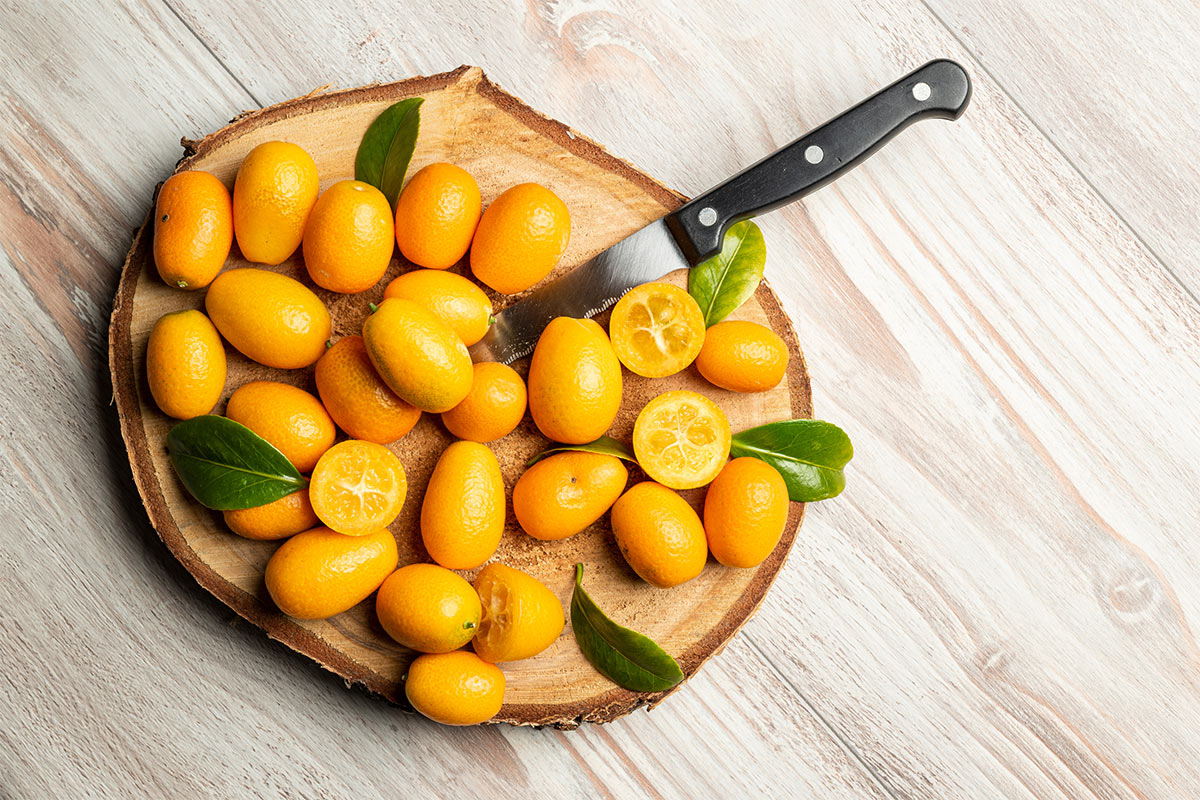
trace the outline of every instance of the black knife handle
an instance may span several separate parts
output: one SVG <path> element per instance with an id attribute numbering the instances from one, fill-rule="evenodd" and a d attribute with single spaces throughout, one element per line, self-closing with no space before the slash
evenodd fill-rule
<path id="1" fill-rule="evenodd" d="M 927 118 L 956 119 L 964 112 L 971 95 L 971 82 L 966 72 L 958 63 L 948 60 L 931 61 L 866 100 L 772 154 L 666 216 L 665 221 L 688 262 L 693 266 L 720 252 L 725 231 L 732 223 L 776 209 L 821 187 L 862 162 L 912 122 Z"/>

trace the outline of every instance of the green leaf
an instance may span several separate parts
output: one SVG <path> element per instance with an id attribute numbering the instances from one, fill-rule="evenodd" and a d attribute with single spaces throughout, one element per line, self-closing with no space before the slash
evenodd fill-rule
<path id="1" fill-rule="evenodd" d="M 704 315 L 707 328 L 722 320 L 741 305 L 752 295 L 762 279 L 766 258 L 765 242 L 761 231 L 754 222 L 747 220 L 733 225 L 726 231 L 720 253 L 694 267 L 689 274 L 689 292 L 699 305 Z"/>
<path id="2" fill-rule="evenodd" d="M 308 483 L 282 453 L 267 441 L 239 423 L 220 416 L 205 415 L 178 423 L 168 433 L 167 444 L 171 461 L 184 486 L 203 505 L 216 510 L 232 510 L 262 506 L 304 488 Z"/>
<path id="3" fill-rule="evenodd" d="M 413 106 L 409 113 L 402 119 L 386 155 L 383 165 L 380 188 L 394 211 L 405 180 L 406 173 L 416 146 L 419 130 L 419 98 L 417 98 L 418 104 Z"/>
<path id="4" fill-rule="evenodd" d="M 548 456 L 555 453 L 567 451 L 579 451 L 603 454 L 613 456 L 636 464 L 636 459 L 630 447 L 622 442 L 607 436 L 602 436 L 593 442 L 576 445 L 559 445 L 545 450 L 535 455 L 527 461 L 526 467 L 530 466 Z"/>
<path id="5" fill-rule="evenodd" d="M 405 175 L 415 147 L 419 129 L 419 108 L 424 98 L 408 98 L 392 105 L 383 111 L 368 128 L 361 141 L 356 155 L 355 168 L 355 178 L 380 188 L 393 207 L 403 185 Z"/>
<path id="6" fill-rule="evenodd" d="M 751 456 L 763 460 L 775 467 L 785 480 L 791 500 L 801 502 L 815 501 L 835 497 L 845 488 L 843 468 L 853 456 L 853 446 L 848 436 L 837 426 L 821 420 L 796 419 L 767 424 L 743 431 L 733 436 L 730 451 L 731 457 Z"/>
<path id="7" fill-rule="evenodd" d="M 619 625 L 609 619 L 582 588 L 583 564 L 577 562 L 575 587 L 571 603 L 571 623 L 577 643 L 587 660 L 602 674 L 622 687 L 633 691 L 654 692 L 667 690 L 681 682 L 684 676 L 676 661 L 658 645 L 646 636 Z"/>

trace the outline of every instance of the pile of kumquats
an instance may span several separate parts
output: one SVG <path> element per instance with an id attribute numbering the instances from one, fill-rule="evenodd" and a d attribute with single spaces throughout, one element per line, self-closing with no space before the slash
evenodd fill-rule
<path id="1" fill-rule="evenodd" d="M 647 378 L 667 377 L 693 365 L 713 385 L 735 392 L 762 392 L 777 386 L 785 374 L 789 350 L 773 330 L 748 321 L 718 321 L 687 290 L 660 281 L 632 289 L 614 307 L 607 331 L 591 319 L 556 318 L 544 330 L 529 365 L 528 382 L 504 363 L 473 363 L 468 351 L 494 322 L 492 302 L 478 283 L 500 294 L 520 293 L 551 273 L 568 245 L 572 223 L 566 204 L 547 186 L 523 182 L 484 203 L 474 177 L 453 163 L 432 163 L 416 172 L 391 199 L 368 180 L 342 180 L 319 192 L 317 166 L 298 145 L 274 140 L 254 147 L 242 161 L 231 192 L 212 174 L 192 170 L 175 173 L 158 191 L 152 253 L 163 282 L 184 291 L 206 290 L 203 309 L 166 313 L 151 329 L 146 359 L 149 388 L 159 410 L 177 420 L 167 440 L 180 479 L 201 504 L 221 510 L 231 532 L 255 540 L 284 540 L 266 564 L 265 585 L 278 610 L 297 619 L 324 619 L 345 611 L 371 597 L 381 626 L 396 642 L 419 653 L 407 672 L 404 692 L 415 709 L 440 723 L 464 725 L 487 721 L 502 707 L 506 677 L 495 664 L 535 657 L 564 631 L 564 606 L 537 578 L 492 560 L 504 532 L 507 502 L 499 464 L 488 444 L 511 434 L 527 413 L 558 450 L 535 461 L 516 481 L 510 504 L 521 529 L 536 540 L 560 540 L 580 533 L 609 512 L 618 548 L 637 575 L 657 587 L 673 587 L 700 575 L 710 554 L 723 565 L 748 568 L 761 564 L 781 540 L 791 499 L 821 499 L 798 494 L 788 443 L 772 446 L 762 427 L 740 456 L 726 416 L 714 401 L 691 391 L 670 391 L 653 398 L 637 416 L 630 447 L 605 436 L 622 402 L 622 367 Z M 631 689 L 659 690 L 683 679 L 672 659 L 646 638 L 608 620 L 591 604 L 590 633 L 573 624 L 581 649 L 598 669 Z M 432 563 L 398 564 L 397 540 L 390 530 L 408 495 L 405 467 L 389 446 L 411 431 L 422 413 L 437 414 L 455 440 L 441 454 L 423 495 L 419 532 Z M 380 283 L 396 250 L 414 266 L 393 279 L 357 334 L 331 340 L 331 314 L 306 282 L 336 293 L 358 294 Z M 291 370 L 312 369 L 316 395 L 286 383 L 259 380 L 239 386 L 228 398 L 224 418 L 211 415 L 226 388 L 226 344 L 260 365 Z M 662 680 L 638 683 L 606 671 L 604 647 L 634 650 Z M 234 241 L 248 262 L 277 266 L 301 251 L 304 275 L 250 267 L 223 269 Z M 701 516 L 676 491 L 708 486 Z M 651 478 L 627 488 L 630 462 Z M 819 477 L 839 479 L 848 454 Z M 481 568 L 473 585 L 456 571 Z M 464 262 L 475 280 L 447 270 Z M 577 582 L 575 602 L 592 603 Z"/>

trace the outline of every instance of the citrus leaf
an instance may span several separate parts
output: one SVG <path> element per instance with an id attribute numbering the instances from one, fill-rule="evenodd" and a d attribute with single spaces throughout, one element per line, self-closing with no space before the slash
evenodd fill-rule
<path id="1" fill-rule="evenodd" d="M 602 436 L 593 442 L 576 445 L 559 445 L 545 450 L 535 455 L 527 461 L 526 466 L 530 466 L 548 456 L 555 453 L 567 451 L 579 451 L 603 454 L 613 456 L 636 464 L 636 459 L 629 446 L 617 440 L 607 436 Z"/>
<path id="2" fill-rule="evenodd" d="M 414 149 L 419 128 L 419 108 L 424 98 L 408 98 L 394 104 L 383 111 L 369 126 L 360 143 L 355 159 L 355 178 L 379 188 L 393 205 L 401 187 Z M 390 195 L 385 187 L 385 178 L 391 183 L 395 183 L 395 195 Z"/>
<path id="3" fill-rule="evenodd" d="M 221 416 L 205 415 L 178 423 L 168 432 L 167 445 L 171 462 L 185 487 L 203 506 L 222 511 L 256 507 L 272 502 L 307 486 L 307 482 L 290 462 L 278 449 L 243 425 Z"/>
<path id="4" fill-rule="evenodd" d="M 582 588 L 583 563 L 577 563 L 575 584 L 571 604 L 571 622 L 576 640 L 584 656 L 602 674 L 622 687 L 633 691 L 654 692 L 667 690 L 681 682 L 684 676 L 676 661 L 651 639 L 610 620 Z"/>
<path id="5" fill-rule="evenodd" d="M 853 446 L 848 436 L 837 426 L 821 420 L 797 419 L 767 424 L 740 432 L 732 437 L 730 455 L 734 458 L 744 456 L 756 457 L 774 466 L 784 478 L 791 501 L 808 502 L 831 498 L 841 493 L 845 485 L 843 467 L 853 458 Z"/>
<path id="6" fill-rule="evenodd" d="M 383 163 L 379 186 L 394 211 L 405 180 L 405 176 L 415 148 L 419 131 L 419 108 L 422 98 L 413 98 L 415 101 L 401 118 Z"/>
<path id="7" fill-rule="evenodd" d="M 704 315 L 706 328 L 719 322 L 739 307 L 752 295 L 762 279 L 766 258 L 765 242 L 761 231 L 753 221 L 746 220 L 733 225 L 726 231 L 720 253 L 690 269 L 688 291 L 699 305 Z"/>

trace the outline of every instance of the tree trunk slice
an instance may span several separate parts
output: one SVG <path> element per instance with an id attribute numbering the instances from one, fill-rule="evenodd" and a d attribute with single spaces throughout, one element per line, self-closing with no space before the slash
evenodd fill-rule
<path id="1" fill-rule="evenodd" d="M 338 92 L 316 93 L 242 116 L 199 142 L 184 141 L 185 155 L 177 168 L 208 170 L 231 187 L 243 155 L 263 141 L 286 140 L 302 145 L 317 161 L 322 189 L 353 174 L 354 156 L 363 131 L 386 106 L 408 96 L 424 96 L 420 137 L 409 174 L 429 163 L 446 160 L 466 168 L 478 181 L 485 203 L 515 183 L 534 181 L 548 186 L 565 201 L 573 217 L 571 243 L 556 276 L 680 205 L 681 196 L 563 125 L 536 112 L 489 81 L 478 68 L 462 67 L 444 74 Z M 351 682 L 406 707 L 402 679 L 413 654 L 387 638 L 373 614 L 373 598 L 328 621 L 293 621 L 274 608 L 263 586 L 264 565 L 279 543 L 247 541 L 226 530 L 220 514 L 203 508 L 186 493 L 169 463 L 164 439 L 173 421 L 159 412 L 150 397 L 144 367 L 146 342 L 153 323 L 166 311 L 203 307 L 203 293 L 171 289 L 158 278 L 151 254 L 152 223 L 148 218 L 136 236 L 123 268 L 110 326 L 110 364 L 119 418 L 134 477 L 150 518 L 164 543 L 204 588 L 269 635 Z M 780 569 L 802 522 L 804 504 L 792 503 L 783 539 L 768 559 L 754 570 L 731 569 L 710 561 L 700 578 L 666 591 L 643 583 L 627 566 L 614 543 L 606 517 L 581 534 L 560 542 L 539 542 L 523 533 L 509 510 L 505 534 L 494 559 L 530 573 L 547 583 L 568 609 L 576 561 L 585 563 L 585 587 L 615 620 L 651 636 L 678 660 L 688 679 L 751 617 Z M 641 694 L 619 688 L 595 671 L 579 652 L 568 624 L 563 636 L 539 657 L 503 665 L 507 680 L 505 703 L 495 722 L 573 728 L 581 722 L 609 722 L 641 706 L 653 707 L 669 693 Z M 794 330 L 766 282 L 732 317 L 765 323 L 783 337 L 792 356 L 785 381 L 772 391 L 744 396 L 714 388 L 692 368 L 669 378 L 651 381 L 625 372 L 624 401 L 610 434 L 629 442 L 636 413 L 655 395 L 684 387 L 711 397 L 727 413 L 734 432 L 768 422 L 812 415 L 809 379 Z M 409 475 L 409 501 L 392 527 L 399 544 L 401 564 L 426 560 L 417 525 L 423 490 L 438 455 L 451 440 L 436 415 L 425 415 L 414 430 L 392 446 Z M 359 333 L 370 302 L 379 302 L 387 281 L 412 267 L 397 254 L 383 282 L 361 295 L 338 295 L 313 287 L 330 308 L 335 338 Z M 509 492 L 529 457 L 549 445 L 527 416 L 515 432 L 490 446 L 498 457 Z M 293 383 L 315 393 L 312 369 L 285 371 L 254 364 L 230 348 L 228 381 L 217 414 L 234 388 L 250 380 L 269 379 Z M 298 253 L 275 269 L 311 285 Z M 247 266 L 235 246 L 226 268 Z M 683 493 L 699 511 L 703 489 Z M 498 310 L 518 298 L 490 294 Z M 685 287 L 686 270 L 666 278 Z M 529 368 L 526 358 L 514 365 L 522 374 Z M 645 477 L 634 467 L 630 484 Z M 464 261 L 452 270 L 470 275 Z"/>

